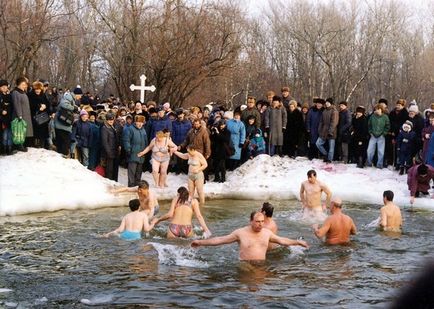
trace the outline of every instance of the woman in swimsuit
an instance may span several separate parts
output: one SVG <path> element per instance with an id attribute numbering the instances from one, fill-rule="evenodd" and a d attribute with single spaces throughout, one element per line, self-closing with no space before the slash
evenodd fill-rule
<path id="1" fill-rule="evenodd" d="M 167 238 L 189 238 L 194 236 L 192 221 L 193 213 L 194 213 L 200 224 L 204 233 L 205 238 L 211 236 L 211 234 L 200 211 L 199 205 L 197 200 L 190 197 L 189 191 L 184 186 L 177 189 L 178 195 L 172 201 L 170 209 L 168 213 L 155 220 L 155 225 L 164 220 L 171 219 L 167 234 Z"/>
<path id="2" fill-rule="evenodd" d="M 182 159 L 188 160 L 189 169 L 188 170 L 188 188 L 192 197 L 193 197 L 196 189 L 201 205 L 204 205 L 205 201 L 204 188 L 204 175 L 203 170 L 205 170 L 208 165 L 206 160 L 202 154 L 195 149 L 194 145 L 190 144 L 187 148 L 188 153 L 184 154 L 175 150 L 175 154 Z"/>
<path id="3" fill-rule="evenodd" d="M 143 151 L 138 153 L 138 157 L 144 156 L 147 152 L 152 151 L 152 172 L 154 180 L 156 186 L 162 188 L 167 186 L 166 182 L 167 174 L 170 158 L 173 153 L 177 147 L 170 138 L 170 132 L 165 133 L 162 131 L 157 131 L 156 136 L 150 143 Z"/>

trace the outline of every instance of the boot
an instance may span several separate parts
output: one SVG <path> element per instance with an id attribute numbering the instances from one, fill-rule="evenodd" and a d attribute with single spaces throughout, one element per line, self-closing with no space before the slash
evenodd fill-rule
<path id="1" fill-rule="evenodd" d="M 13 146 L 10 145 L 6 146 L 6 155 L 8 155 L 8 156 L 12 155 L 12 147 Z"/>
<path id="2" fill-rule="evenodd" d="M 404 168 L 402 165 L 399 170 L 399 175 L 403 175 L 404 173 Z"/>
<path id="3" fill-rule="evenodd" d="M 17 150 L 22 152 L 26 152 L 28 151 L 27 147 L 26 147 L 22 144 L 17 146 Z"/>
<path id="4" fill-rule="evenodd" d="M 364 167 L 363 162 L 363 158 L 361 157 L 358 158 L 357 167 L 359 168 L 363 168 Z"/>
<path id="5" fill-rule="evenodd" d="M 226 180 L 225 175 L 227 174 L 224 172 L 222 172 L 222 176 L 220 180 L 221 183 L 224 183 Z"/>

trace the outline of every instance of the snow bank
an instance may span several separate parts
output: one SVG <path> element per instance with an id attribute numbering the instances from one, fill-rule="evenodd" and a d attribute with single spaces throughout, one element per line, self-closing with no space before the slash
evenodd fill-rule
<path id="1" fill-rule="evenodd" d="M 114 194 L 110 192 L 114 187 L 127 184 L 127 173 L 125 169 L 120 170 L 119 178 L 120 184 L 104 178 L 95 173 L 84 168 L 78 161 L 64 158 L 55 152 L 39 149 L 29 148 L 29 152 L 0 158 L 0 216 L 66 209 L 82 209 L 126 205 L 131 198 L 136 198 L 135 194 L 128 193 Z M 205 185 L 205 191 L 207 198 L 268 200 L 281 200 L 298 198 L 300 183 L 307 179 L 306 172 L 310 169 L 315 169 L 319 179 L 327 184 L 335 195 L 339 196 L 345 201 L 372 204 L 381 204 L 383 190 L 394 190 L 396 203 L 401 206 L 409 206 L 409 199 L 405 176 L 400 176 L 395 172 L 386 169 L 380 170 L 373 168 L 358 169 L 354 165 L 326 164 L 318 160 L 311 161 L 302 158 L 292 159 L 263 155 L 249 161 L 232 173 L 227 173 L 227 182 L 223 184 L 210 182 Z M 187 175 L 168 174 L 169 187 L 164 189 L 153 189 L 161 201 L 173 198 L 178 187 L 187 184 Z M 434 200 L 427 198 L 416 199 L 414 207 L 423 209 L 434 210 Z M 141 177 L 153 184 L 152 177 L 148 172 Z"/>

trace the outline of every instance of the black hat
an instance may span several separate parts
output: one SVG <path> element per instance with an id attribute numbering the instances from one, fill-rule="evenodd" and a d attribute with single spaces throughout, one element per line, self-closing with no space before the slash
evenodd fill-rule
<path id="1" fill-rule="evenodd" d="M 95 116 L 96 118 L 97 114 L 95 111 L 91 110 L 90 112 L 89 110 L 89 114 L 88 112 L 89 116 Z"/>
<path id="2" fill-rule="evenodd" d="M 129 119 L 127 118 L 133 119 L 133 118 L 131 114 L 127 114 L 125 119 Z"/>
<path id="3" fill-rule="evenodd" d="M 365 107 L 360 105 L 361 106 L 357 106 L 356 109 L 356 113 L 359 112 L 363 114 L 364 112 L 365 114 Z"/>
<path id="4" fill-rule="evenodd" d="M 83 93 L 82 89 L 81 88 L 78 84 L 77 86 L 73 91 L 74 94 L 77 95 L 82 95 Z"/>
<path id="5" fill-rule="evenodd" d="M 156 106 L 156 110 L 157 112 L 164 111 L 164 108 L 162 106 L 158 106 L 157 108 Z"/>
<path id="6" fill-rule="evenodd" d="M 334 103 L 334 99 L 332 98 L 328 98 L 327 97 L 326 102 L 328 102 L 333 105 Z"/>
<path id="7" fill-rule="evenodd" d="M 275 96 L 277 95 L 273 96 L 272 101 L 276 101 L 281 102 L 281 100 L 282 100 L 280 96 Z"/>
<path id="8" fill-rule="evenodd" d="M 184 110 L 182 108 L 178 108 L 177 110 L 176 108 L 176 115 L 178 116 L 182 114 L 184 114 Z"/>
<path id="9" fill-rule="evenodd" d="M 313 103 L 316 103 L 325 104 L 325 100 L 321 98 L 314 98 L 313 101 Z"/>
<path id="10" fill-rule="evenodd" d="M 114 120 L 115 118 L 115 114 L 111 112 L 108 112 L 106 115 L 106 120 Z"/>
<path id="11" fill-rule="evenodd" d="M 9 84 L 7 80 L 0 80 L 0 87 L 5 86 L 9 86 Z"/>

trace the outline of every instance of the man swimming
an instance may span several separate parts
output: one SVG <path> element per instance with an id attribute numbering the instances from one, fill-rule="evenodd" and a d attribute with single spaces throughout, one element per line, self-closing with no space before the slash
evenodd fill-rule
<path id="1" fill-rule="evenodd" d="M 327 218 L 321 228 L 319 228 L 317 223 L 312 226 L 314 234 L 319 238 L 326 237 L 325 241 L 327 244 L 334 245 L 346 244 L 350 242 L 350 234 L 354 235 L 357 231 L 356 227 L 353 221 L 349 216 L 342 213 L 342 200 L 339 198 L 334 198 L 331 202 L 330 210 L 332 214 Z"/>
<path id="2" fill-rule="evenodd" d="M 307 243 L 301 240 L 294 240 L 278 236 L 268 229 L 263 228 L 265 219 L 263 213 L 255 211 L 250 214 L 250 225 L 236 230 L 228 235 L 201 240 L 196 240 L 191 243 L 191 247 L 206 246 L 215 246 L 225 244 L 229 244 L 234 242 L 238 242 L 240 250 L 239 255 L 239 260 L 265 260 L 268 246 L 270 242 L 279 244 L 283 246 L 299 245 L 307 248 L 309 247 Z"/>
<path id="3" fill-rule="evenodd" d="M 389 190 L 383 192 L 383 200 L 384 206 L 380 210 L 381 215 L 380 220 L 380 227 L 385 231 L 390 231 L 401 232 L 402 220 L 401 212 L 399 207 L 393 203 L 394 193 Z"/>
<path id="4" fill-rule="evenodd" d="M 141 231 L 149 232 L 154 226 L 156 220 L 152 220 L 151 224 L 148 223 L 148 217 L 146 213 L 139 211 L 140 203 L 139 199 L 134 199 L 129 202 L 129 207 L 132 212 L 124 216 L 121 223 L 119 227 L 113 231 L 103 235 L 104 237 L 108 237 L 114 235 L 119 235 L 122 239 L 129 240 L 135 240 L 141 238 Z"/>
<path id="5" fill-rule="evenodd" d="M 304 213 L 304 217 L 314 215 L 323 214 L 327 207 L 329 207 L 332 194 L 328 187 L 324 184 L 322 182 L 318 181 L 316 177 L 317 175 L 315 170 L 309 170 L 307 173 L 308 180 L 302 182 L 300 189 L 300 199 L 302 204 L 302 208 Z M 326 204 L 321 205 L 321 198 L 323 191 L 326 195 Z"/>

